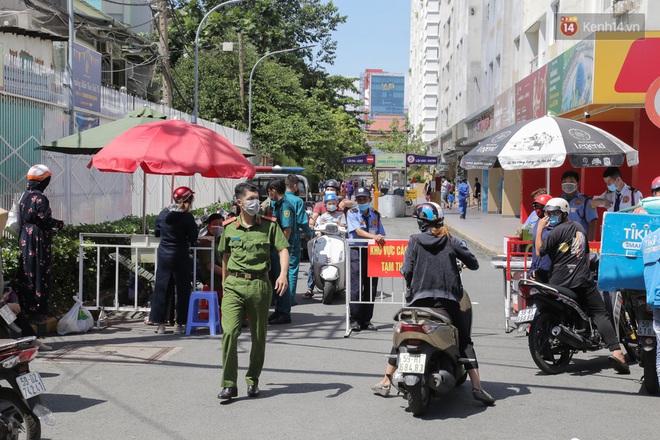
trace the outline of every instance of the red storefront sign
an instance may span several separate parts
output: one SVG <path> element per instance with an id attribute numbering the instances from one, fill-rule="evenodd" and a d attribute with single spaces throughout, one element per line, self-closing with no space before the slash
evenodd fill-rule
<path id="1" fill-rule="evenodd" d="M 383 246 L 375 244 L 368 245 L 367 270 L 368 277 L 402 277 L 400 271 L 403 265 L 405 252 L 408 244 L 408 240 L 387 240 Z"/>

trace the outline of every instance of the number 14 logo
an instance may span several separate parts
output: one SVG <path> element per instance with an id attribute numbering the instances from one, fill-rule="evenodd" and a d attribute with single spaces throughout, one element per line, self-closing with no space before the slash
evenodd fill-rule
<path id="1" fill-rule="evenodd" d="M 560 31 L 564 36 L 568 37 L 572 37 L 577 33 L 579 29 L 579 25 L 577 17 L 573 16 L 562 16 L 560 24 Z"/>

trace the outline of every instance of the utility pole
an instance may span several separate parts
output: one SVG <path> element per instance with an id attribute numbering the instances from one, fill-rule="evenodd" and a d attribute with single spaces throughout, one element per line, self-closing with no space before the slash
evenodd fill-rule
<path id="1" fill-rule="evenodd" d="M 171 69 L 169 53 L 168 36 L 168 0 L 159 0 L 159 15 L 158 19 L 160 52 L 163 74 L 162 97 L 163 103 L 166 107 L 172 108 L 172 90 Z"/>
<path id="2" fill-rule="evenodd" d="M 239 91 L 242 113 L 243 117 L 243 121 L 246 122 L 245 101 L 245 86 L 244 82 L 245 60 L 243 38 L 242 32 L 238 32 L 238 37 L 239 77 L 239 85 L 240 93 Z"/>

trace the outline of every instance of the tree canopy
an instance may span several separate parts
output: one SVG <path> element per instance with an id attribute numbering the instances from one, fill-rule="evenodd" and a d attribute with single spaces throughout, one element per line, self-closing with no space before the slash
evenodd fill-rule
<path id="1" fill-rule="evenodd" d="M 351 110 L 359 105 L 358 101 L 346 96 L 347 92 L 356 93 L 354 79 L 330 75 L 321 67 L 321 63 L 333 63 L 337 43 L 332 38 L 332 32 L 346 20 L 332 3 L 319 0 L 249 0 L 243 3 L 225 7 L 210 15 L 200 32 L 199 53 L 199 79 L 198 112 L 200 117 L 247 131 L 249 74 L 258 59 L 270 52 L 315 44 L 314 48 L 280 54 L 264 59 L 255 69 L 252 87 L 252 146 L 261 153 L 273 155 L 276 163 L 305 166 L 309 172 L 323 178 L 337 177 L 343 156 L 366 153 L 368 149 L 357 112 Z M 192 112 L 194 86 L 194 41 L 198 25 L 205 13 L 222 0 L 174 1 L 175 8 L 169 28 L 171 57 L 175 85 L 174 106 Z M 244 51 L 223 52 L 221 42 L 237 42 L 241 35 Z"/>

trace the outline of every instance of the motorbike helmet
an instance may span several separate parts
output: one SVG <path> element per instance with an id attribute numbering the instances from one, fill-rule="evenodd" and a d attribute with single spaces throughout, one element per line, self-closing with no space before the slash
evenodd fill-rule
<path id="1" fill-rule="evenodd" d="M 329 201 L 338 201 L 338 198 L 336 194 L 332 193 L 329 193 L 325 195 L 324 199 L 324 203 L 326 203 Z"/>
<path id="2" fill-rule="evenodd" d="M 325 184 L 325 188 L 331 187 L 336 189 L 338 192 L 340 189 L 340 185 L 338 181 L 334 179 L 329 179 Z"/>
<path id="3" fill-rule="evenodd" d="M 27 180 L 41 181 L 40 182 L 51 176 L 51 173 L 48 167 L 42 164 L 33 165 L 29 170 L 27 174 Z"/>
<path id="4" fill-rule="evenodd" d="M 544 211 L 549 212 L 555 212 L 560 211 L 560 212 L 568 214 L 570 209 L 568 201 L 562 198 L 551 198 L 545 205 Z"/>
<path id="5" fill-rule="evenodd" d="M 658 176 L 652 181 L 651 190 L 654 191 L 660 189 L 660 176 Z"/>
<path id="6" fill-rule="evenodd" d="M 547 204 L 552 198 L 552 196 L 548 194 L 541 194 L 535 198 L 533 204 L 537 204 L 543 206 L 547 205 Z"/>
<path id="7" fill-rule="evenodd" d="M 418 225 L 421 231 L 425 231 L 430 227 L 435 227 L 442 226 L 444 221 L 444 214 L 442 208 L 437 204 L 433 202 L 426 202 L 416 206 L 413 217 L 417 219 Z"/>
<path id="8" fill-rule="evenodd" d="M 173 193 L 173 198 L 175 202 L 180 203 L 188 201 L 193 202 L 191 201 L 195 198 L 192 196 L 196 193 L 189 188 L 184 186 L 182 186 L 175 189 Z"/>

